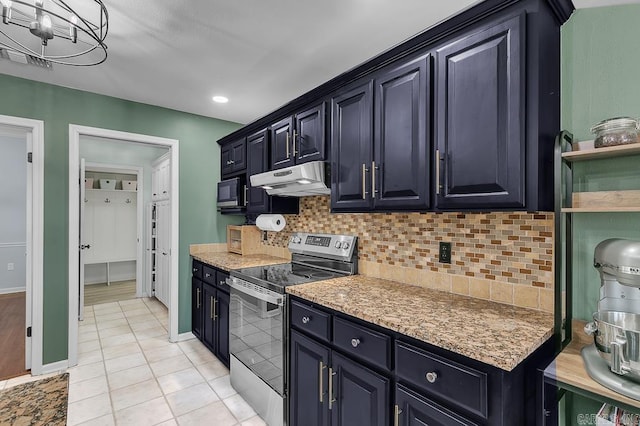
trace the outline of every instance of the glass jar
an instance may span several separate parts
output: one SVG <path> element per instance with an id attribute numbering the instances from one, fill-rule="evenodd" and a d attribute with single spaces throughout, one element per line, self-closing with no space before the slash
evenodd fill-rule
<path id="1" fill-rule="evenodd" d="M 638 121 L 632 118 L 626 117 L 618 117 L 602 121 L 590 129 L 596 135 L 594 143 L 595 148 L 613 146 L 634 143 L 638 142 Z"/>

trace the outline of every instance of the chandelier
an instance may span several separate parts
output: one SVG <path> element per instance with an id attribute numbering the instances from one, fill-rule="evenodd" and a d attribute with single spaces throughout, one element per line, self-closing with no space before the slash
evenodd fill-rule
<path id="1" fill-rule="evenodd" d="M 82 66 L 98 65 L 107 59 L 107 47 L 104 42 L 108 31 L 108 12 L 102 0 L 0 0 L 2 7 L 2 22 L 0 26 L 0 48 L 19 53 L 53 63 L 65 65 Z"/>

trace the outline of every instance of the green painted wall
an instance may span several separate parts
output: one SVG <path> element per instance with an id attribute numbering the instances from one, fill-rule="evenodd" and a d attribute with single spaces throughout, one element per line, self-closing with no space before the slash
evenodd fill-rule
<path id="1" fill-rule="evenodd" d="M 640 85 L 638 81 L 640 58 L 637 54 L 640 37 L 640 5 L 621 6 L 584 9 L 576 11 L 562 29 L 562 127 L 572 132 L 578 141 L 593 139 L 589 128 L 604 119 L 620 116 L 640 117 Z M 573 269 L 574 281 L 573 306 L 574 318 L 588 320 L 596 309 L 599 292 L 600 278 L 592 265 L 594 248 L 602 240 L 616 237 L 640 240 L 640 213 L 583 213 L 574 215 L 574 246 Z M 640 189 L 640 155 L 625 158 L 591 161 L 574 164 L 574 183 L 576 191 L 628 189 Z"/>
<path id="2" fill-rule="evenodd" d="M 234 123 L 65 88 L 0 74 L 0 114 L 41 120 L 45 121 L 44 273 L 44 300 L 43 363 L 51 363 L 67 358 L 68 320 L 68 125 L 73 124 L 179 139 L 180 164 L 179 313 L 179 332 L 190 331 L 190 287 L 189 244 L 196 243 L 225 242 L 227 223 L 238 223 L 239 219 L 220 216 L 215 209 L 215 184 L 219 179 L 220 150 L 216 140 L 240 127 Z"/>

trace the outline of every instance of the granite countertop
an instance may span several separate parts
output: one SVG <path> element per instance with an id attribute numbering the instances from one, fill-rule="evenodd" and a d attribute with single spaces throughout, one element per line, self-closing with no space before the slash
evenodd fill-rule
<path id="1" fill-rule="evenodd" d="M 402 283 L 357 275 L 287 287 L 288 293 L 417 339 L 433 345 L 508 371 L 512 370 L 529 355 L 553 335 L 554 319 L 552 314 L 439 291 Z"/>
<path id="2" fill-rule="evenodd" d="M 276 264 L 290 262 L 286 259 L 267 255 L 242 255 L 226 252 L 207 252 L 191 253 L 192 257 L 202 262 L 226 271 L 243 268 Z"/>

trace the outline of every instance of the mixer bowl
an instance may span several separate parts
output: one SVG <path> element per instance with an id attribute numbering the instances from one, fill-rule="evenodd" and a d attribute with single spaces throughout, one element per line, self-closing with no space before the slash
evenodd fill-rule
<path id="1" fill-rule="evenodd" d="M 601 311 L 593 314 L 593 322 L 585 325 L 585 333 L 594 335 L 594 342 L 599 354 L 607 363 L 613 373 L 624 376 L 640 383 L 640 314 L 611 311 Z"/>

